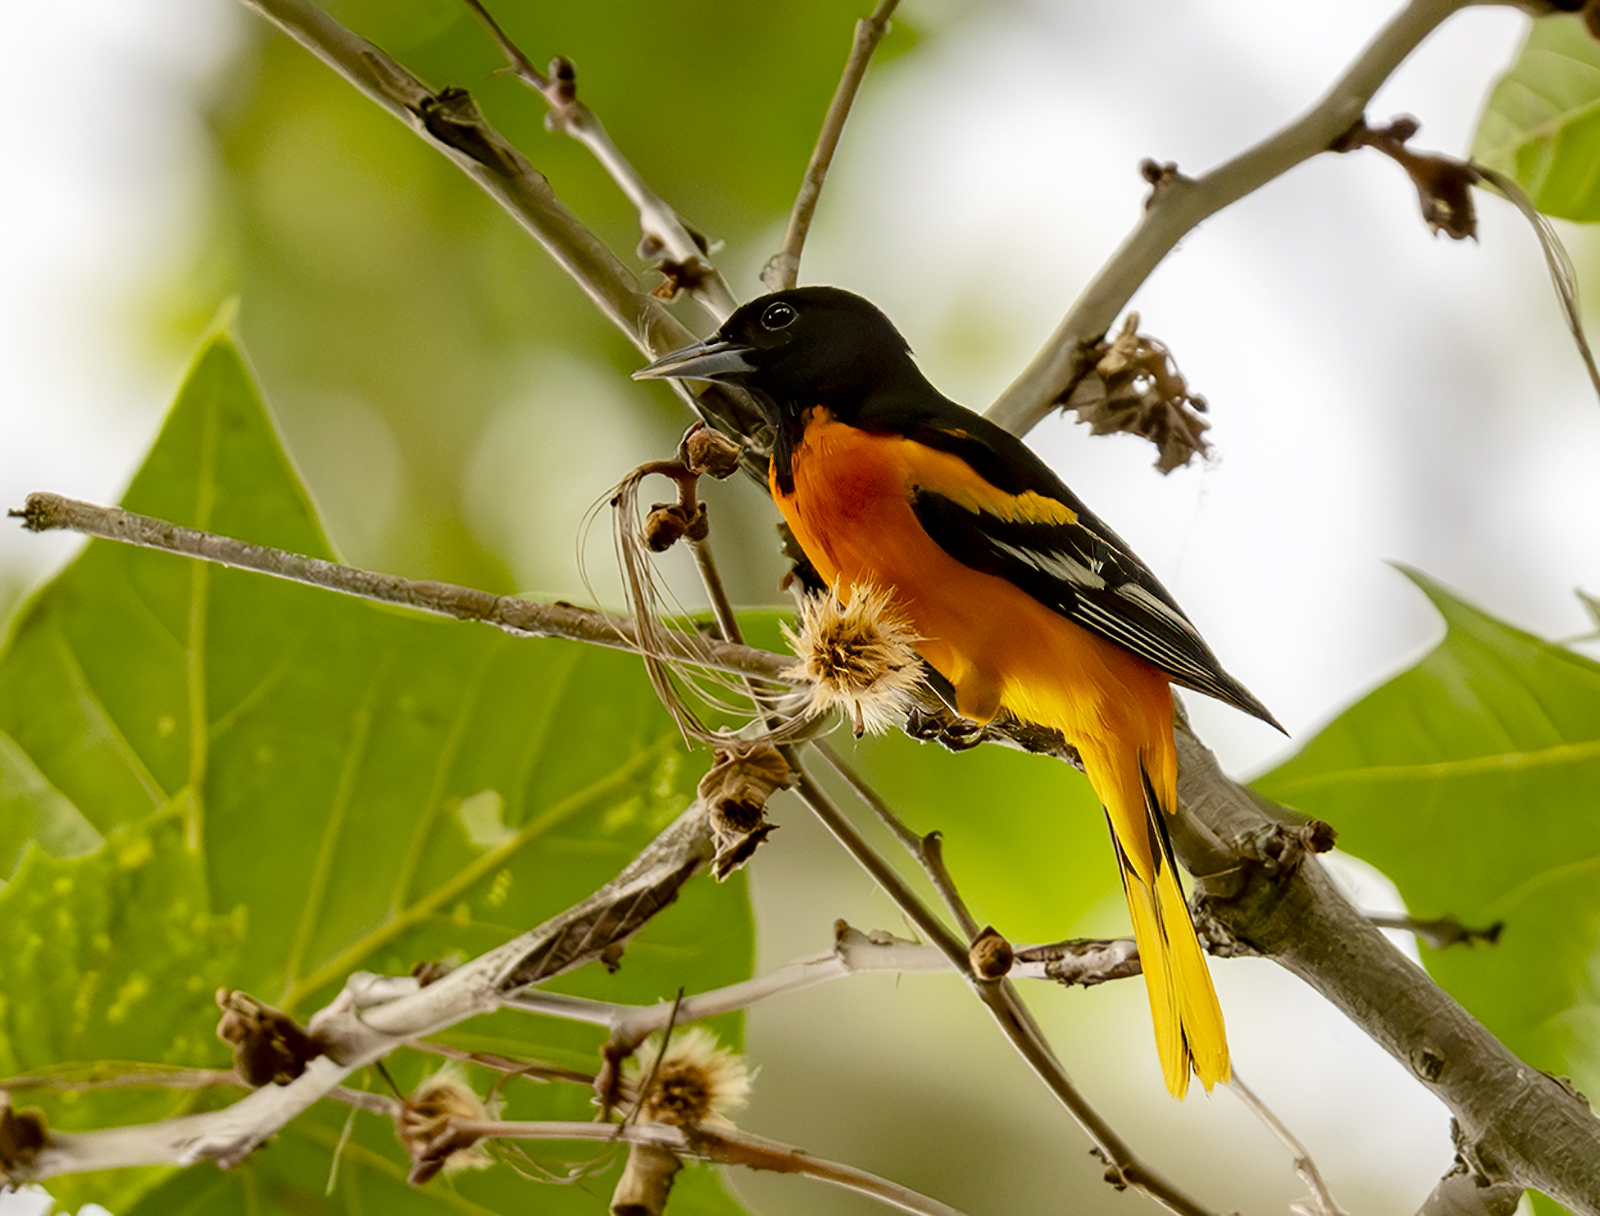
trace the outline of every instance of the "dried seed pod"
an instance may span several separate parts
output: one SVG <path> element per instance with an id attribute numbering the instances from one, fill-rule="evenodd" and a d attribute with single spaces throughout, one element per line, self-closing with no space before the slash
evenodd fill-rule
<path id="1" fill-rule="evenodd" d="M 624 1066 L 624 1080 L 631 1085 L 639 1123 L 666 1123 L 683 1128 L 705 1123 L 727 1123 L 726 1115 L 745 1106 L 751 1089 L 751 1074 L 744 1057 L 720 1047 L 714 1033 L 696 1025 L 675 1032 L 663 1050 L 661 1036 L 651 1036 Z M 648 1092 L 640 1094 L 639 1089 L 648 1082 Z"/>
<path id="2" fill-rule="evenodd" d="M 1138 332 L 1139 314 L 1130 312 L 1117 336 L 1109 341 L 1102 339 L 1092 350 L 1093 367 L 1077 382 L 1062 408 L 1074 410 L 1095 435 L 1122 432 L 1140 435 L 1156 445 L 1160 453 L 1155 467 L 1165 473 L 1188 463 L 1197 454 L 1204 456 L 1210 447 L 1203 434 L 1211 424 L 1201 416 L 1208 408 L 1203 397 L 1192 393 L 1166 347 L 1156 339 Z"/>
<path id="3" fill-rule="evenodd" d="M 485 1168 L 493 1164 L 493 1159 L 474 1136 L 462 1135 L 440 1138 L 450 1130 L 453 1120 L 477 1122 L 490 1118 L 492 1114 L 468 1083 L 462 1070 L 453 1064 L 448 1064 L 422 1082 L 402 1104 L 396 1116 L 397 1135 L 414 1165 L 408 1180 L 414 1185 L 421 1185 L 441 1171 L 453 1173 L 459 1170 Z"/>
<path id="4" fill-rule="evenodd" d="M 243 992 L 221 989 L 216 993 L 216 1000 L 223 1013 L 217 1028 L 217 1036 L 232 1048 L 236 1070 L 250 1086 L 259 1087 L 269 1084 L 285 1085 L 303 1073 L 307 1062 L 325 1053 L 323 1044 L 298 1026 L 288 1015 L 256 1000 Z"/>
<path id="5" fill-rule="evenodd" d="M 783 756 L 774 747 L 763 745 L 739 751 L 718 750 L 713 764 L 699 784 L 698 793 L 709 812 L 716 848 L 712 874 L 720 881 L 745 864 L 774 828 L 765 821 L 764 806 L 773 791 L 791 786 L 794 776 Z"/>
<path id="6" fill-rule="evenodd" d="M 703 423 L 696 423 L 685 434 L 680 444 L 680 459 L 691 474 L 711 476 L 715 479 L 725 479 L 738 470 L 743 450 L 738 443 Z"/>
<path id="7" fill-rule="evenodd" d="M 921 661 L 913 645 L 919 638 L 903 611 L 894 603 L 892 591 L 867 584 L 849 587 L 845 603 L 831 593 L 806 599 L 801 605 L 798 634 L 784 626 L 784 635 L 801 662 L 784 674 L 806 678 L 812 685 L 811 712 L 817 715 L 837 706 L 845 711 L 857 736 L 869 731 L 879 733 L 903 721 L 922 677 Z"/>

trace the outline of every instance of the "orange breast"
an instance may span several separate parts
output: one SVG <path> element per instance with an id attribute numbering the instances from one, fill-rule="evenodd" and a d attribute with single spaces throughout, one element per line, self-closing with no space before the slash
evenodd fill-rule
<path id="1" fill-rule="evenodd" d="M 958 458 L 895 435 L 873 435 L 838 422 L 819 408 L 792 460 L 794 492 L 784 496 L 772 481 L 773 496 L 806 554 L 840 599 L 848 600 L 852 587 L 868 582 L 891 589 L 923 639 L 917 647 L 923 658 L 956 687 L 959 712 L 976 721 L 988 721 L 1001 706 L 1026 719 L 1059 729 L 1075 742 L 1107 735 L 1159 738 L 1160 725 L 1171 720 L 1169 682 L 1160 670 L 1065 619 L 1004 579 L 972 569 L 955 560 L 925 533 L 910 502 L 918 487 L 936 488 L 952 497 L 992 498 L 997 492 Z"/>

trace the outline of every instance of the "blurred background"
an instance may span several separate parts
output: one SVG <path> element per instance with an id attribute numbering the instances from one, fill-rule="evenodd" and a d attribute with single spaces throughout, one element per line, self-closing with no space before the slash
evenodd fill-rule
<path id="1" fill-rule="evenodd" d="M 307 55 L 231 0 L 60 0 L 11 11 L 0 59 L 22 117 L 4 128 L 9 181 L 0 198 L 0 498 L 14 508 L 35 488 L 111 503 L 143 456 L 196 343 L 226 303 L 293 454 L 345 559 L 407 575 L 587 599 L 575 550 L 582 515 L 630 466 L 669 452 L 687 418 L 665 389 L 627 381 L 640 358 L 526 236 L 442 159 Z M 1600 585 L 1600 410 L 1563 326 L 1532 234 L 1509 206 L 1481 195 L 1479 243 L 1430 239 L 1402 171 L 1368 152 L 1313 161 L 1201 226 L 1133 301 L 1211 408 L 1215 459 L 1161 478 L 1145 443 L 1047 420 L 1029 439 L 1161 575 L 1227 663 L 1299 738 L 1424 651 L 1440 633 L 1431 609 L 1389 563 L 1410 563 L 1535 634 L 1564 638 L 1591 628 L 1572 589 Z M 1388 0 L 1308 7 L 1265 1 L 906 0 L 854 113 L 803 262 L 802 281 L 846 285 L 885 307 L 946 393 L 980 409 L 1016 374 L 1137 218 L 1146 156 L 1198 173 L 1271 132 L 1313 101 L 1394 9 Z M 875 979 L 791 998 L 751 1015 L 748 1046 L 763 1069 L 746 1127 L 904 1180 L 971 1212 L 1123 1209 L 1080 1139 L 953 982 Z M 493 8 L 533 60 L 573 59 L 582 95 L 651 183 L 711 239 L 736 294 L 756 295 L 865 0 L 752 6 L 728 0 L 557 5 L 504 1 Z M 1411 1212 L 1450 1163 L 1446 1113 L 1349 1024 L 1272 966 L 1239 961 L 1216 968 L 1242 1073 L 1306 1141 L 1348 1209 Z M 1117 986 L 1039 1002 L 1075 1078 L 1141 1152 L 1218 1208 L 1278 1210 L 1302 1191 L 1285 1156 L 1227 1094 L 1171 1104 L 1154 1069 L 1142 991 Z M 636 220 L 581 147 L 544 131 L 541 100 L 501 74 L 493 43 L 451 0 L 327 6 L 432 83 L 465 85 L 577 213 L 631 261 Z M 1466 154 L 1485 91 L 1519 46 L 1527 18 L 1486 8 L 1455 18 L 1381 92 L 1368 117 L 1418 116 L 1417 147 Z M 826 949 L 834 917 L 900 930 L 893 913 L 797 812 L 753 874 L 767 964 Z M 714 527 L 736 600 L 777 604 L 773 511 L 753 485 L 732 485 L 714 500 Z M 1244 716 L 1192 697 L 1197 729 L 1241 777 L 1294 746 Z M 7 614 L 78 545 L 0 528 L 0 606 Z M 877 1209 L 781 1178 L 734 1179 L 761 1212 L 853 1213 Z M 600 537 L 588 563 L 596 596 L 615 602 L 609 547 Z M 1595 246 L 1585 231 L 1562 229 L 1592 295 Z M 1116 896 L 1059 932 L 1117 930 Z M 1350 863 L 1342 871 L 1369 906 L 1386 900 L 1382 879 Z"/>

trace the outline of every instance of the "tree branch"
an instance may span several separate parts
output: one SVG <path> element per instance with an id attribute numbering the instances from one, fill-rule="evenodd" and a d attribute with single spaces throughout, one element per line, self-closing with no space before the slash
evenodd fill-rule
<path id="1" fill-rule="evenodd" d="M 439 1150 L 457 1151 L 466 1142 L 484 1138 L 585 1140 L 648 1145 L 719 1164 L 736 1165 L 755 1170 L 796 1174 L 848 1189 L 917 1216 L 963 1216 L 957 1209 L 867 1172 L 820 1158 L 799 1149 L 727 1126 L 679 1127 L 663 1123 L 616 1124 L 565 1122 L 514 1122 L 453 1120 L 438 1138 Z"/>
<path id="2" fill-rule="evenodd" d="M 795 791 L 837 840 L 916 927 L 941 951 L 988 1009 L 1001 1030 L 1045 1086 L 1088 1135 L 1116 1184 L 1140 1190 L 1178 1216 L 1209 1216 L 1209 1211 L 1143 1163 L 1111 1126 L 1080 1094 L 1010 981 L 983 980 L 973 973 L 967 947 L 934 915 L 860 835 L 799 762 L 792 748 L 784 750 L 798 776 Z"/>
<path id="3" fill-rule="evenodd" d="M 386 603 L 409 607 L 457 619 L 482 622 L 519 635 L 563 638 L 641 653 L 636 624 L 630 619 L 561 602 L 538 602 L 430 580 L 411 580 L 253 544 L 110 507 L 41 492 L 29 495 L 24 508 L 7 512 L 29 531 L 68 530 L 132 545 L 147 547 Z M 793 658 L 685 633 L 667 635 L 678 650 L 661 658 L 784 683 L 794 682 L 784 674 L 793 664 Z"/>
<path id="4" fill-rule="evenodd" d="M 1106 332 L 1137 289 L 1181 239 L 1199 223 L 1310 158 L 1326 150 L 1361 117 L 1371 97 L 1421 41 L 1450 16 L 1478 0 L 1409 0 L 1316 105 L 1269 138 L 1194 180 L 1173 172 L 1162 177 L 1134 230 L 1080 294 L 1043 348 L 986 412 L 991 421 L 1023 435 L 1065 397 L 1084 370 L 1086 349 Z"/>
<path id="5" fill-rule="evenodd" d="M 1308 983 L 1379 1043 L 1450 1109 L 1456 1120 L 1459 1154 L 1480 1182 L 1538 1189 L 1577 1212 L 1600 1213 L 1600 1123 L 1586 1101 L 1565 1084 L 1527 1066 L 1404 955 L 1343 896 L 1303 843 L 1303 832 L 1289 826 L 1296 817 L 1227 779 L 1212 754 L 1182 725 L 1178 731 L 1180 803 L 1187 813 L 1173 830 L 1179 856 L 1199 878 L 1201 917 L 1230 937 L 1229 949 L 1269 957 Z"/>
<path id="6" fill-rule="evenodd" d="M 452 161 L 533 236 L 601 311 L 640 351 L 653 358 L 688 345 L 694 337 L 635 277 L 606 245 L 558 200 L 545 177 L 485 121 L 465 90 L 448 88 L 436 92 L 373 44 L 343 26 L 308 0 L 241 0 L 267 18 Z M 751 434 L 759 424 L 759 411 L 742 395 L 708 383 L 689 389 L 677 388 L 692 409 L 730 435 Z"/>
<path id="7" fill-rule="evenodd" d="M 318 1100 L 333 1093 L 349 1074 L 415 1039 L 500 1007 L 514 992 L 597 958 L 635 933 L 676 897 L 680 887 L 709 863 L 714 848 L 704 806 L 695 803 L 661 833 L 610 882 L 581 903 L 428 984 L 412 978 L 353 976 L 336 1000 L 312 1018 L 307 1031 L 324 1052 L 304 1062 L 304 1070 L 286 1084 L 266 1084 L 224 1109 L 152 1123 L 77 1133 L 41 1131 L 43 1141 L 24 1153 L 14 1152 L 15 1138 L 0 1135 L 0 1186 L 43 1180 L 60 1174 L 143 1164 L 215 1162 L 225 1168 L 239 1164 L 258 1146 Z M 0 1116 L 10 1113 L 0 1100 Z"/>
<path id="8" fill-rule="evenodd" d="M 737 306 L 723 275 L 710 263 L 704 241 L 690 232 L 677 214 L 649 185 L 615 145 L 591 109 L 578 99 L 575 68 L 567 59 L 553 60 L 550 75 L 540 71 L 498 24 L 479 0 L 463 0 L 487 27 L 518 78 L 541 95 L 551 110 L 545 122 L 550 130 L 564 133 L 586 146 L 638 212 L 642 236 L 638 255 L 646 259 L 665 257 L 663 271 L 674 286 L 682 286 L 718 324 Z"/>

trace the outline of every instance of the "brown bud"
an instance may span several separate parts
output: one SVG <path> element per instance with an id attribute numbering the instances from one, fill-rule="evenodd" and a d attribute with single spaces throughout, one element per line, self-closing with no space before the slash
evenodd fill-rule
<path id="1" fill-rule="evenodd" d="M 1470 187 L 1479 179 L 1478 172 L 1465 162 L 1442 156 L 1409 154 L 1400 161 L 1417 188 L 1423 218 L 1433 233 L 1443 233 L 1455 241 L 1476 237 L 1475 204 Z"/>
<path id="2" fill-rule="evenodd" d="M 682 538 L 686 531 L 686 523 L 683 513 L 676 504 L 654 504 L 646 519 L 643 530 L 645 544 L 653 552 L 663 552 Z"/>
<path id="3" fill-rule="evenodd" d="M 11 1105 L 9 1093 L 0 1089 L 0 1190 L 9 1185 L 11 1177 L 25 1178 L 38 1153 L 50 1144 L 50 1136 L 43 1112 L 35 1108 L 14 1109 Z"/>
<path id="4" fill-rule="evenodd" d="M 705 539 L 709 531 L 708 514 L 704 503 L 697 503 L 694 517 L 690 519 L 681 503 L 665 504 L 654 504 L 645 521 L 643 528 L 644 543 L 653 552 L 663 552 L 684 537 L 697 541 Z"/>
<path id="5" fill-rule="evenodd" d="M 556 88 L 558 100 L 563 104 L 569 104 L 576 99 L 576 67 L 570 60 L 559 56 L 551 60 L 549 67 L 549 75 Z"/>
<path id="6" fill-rule="evenodd" d="M 322 1043 L 304 1031 L 286 1014 L 262 1003 L 242 992 L 220 989 L 216 995 L 217 1003 L 224 1012 L 217 1029 L 218 1037 L 232 1048 L 236 1070 L 250 1086 L 259 1087 L 269 1084 L 285 1085 L 303 1073 L 307 1062 L 323 1054 L 325 1049 Z"/>
<path id="7" fill-rule="evenodd" d="M 1337 831 L 1333 826 L 1319 819 L 1312 819 L 1301 828 L 1301 837 L 1304 847 L 1311 853 L 1325 853 L 1331 850 L 1336 843 Z"/>
<path id="8" fill-rule="evenodd" d="M 1014 962 L 1014 951 L 1009 942 L 990 926 L 981 931 L 969 949 L 969 961 L 975 975 L 982 980 L 996 981 L 1008 974 Z"/>
<path id="9" fill-rule="evenodd" d="M 725 479 L 739 469 L 742 450 L 738 443 L 703 423 L 697 423 L 686 432 L 680 445 L 680 458 L 689 472 L 695 475 L 708 475 L 716 479 Z"/>

